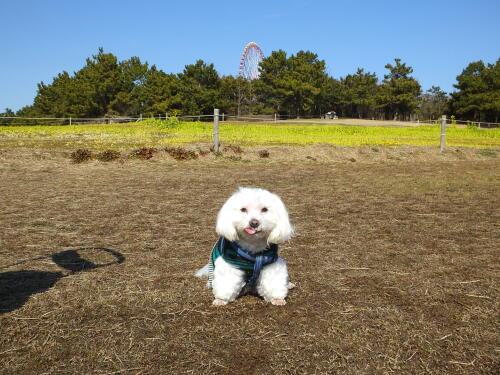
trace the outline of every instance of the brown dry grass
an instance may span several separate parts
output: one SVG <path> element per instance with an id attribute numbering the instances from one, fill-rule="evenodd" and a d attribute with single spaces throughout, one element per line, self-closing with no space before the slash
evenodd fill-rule
<path id="1" fill-rule="evenodd" d="M 7 150 L 0 154 L 0 242 L 0 374 L 427 374 L 493 374 L 499 371 L 498 319 L 499 159 L 464 149 L 442 155 L 417 149 L 319 148 L 296 151 L 269 148 L 270 158 L 259 159 L 258 150 L 242 152 L 240 160 L 212 156 L 180 162 L 159 153 L 149 160 L 124 159 L 119 162 L 74 164 L 60 153 Z M 281 249 L 297 287 L 291 291 L 286 307 L 274 307 L 255 297 L 244 297 L 224 308 L 211 308 L 211 293 L 191 274 L 205 262 L 215 239 L 214 226 L 215 214 L 227 197 L 240 185 L 265 187 L 281 195 L 288 207 L 298 235 Z"/>

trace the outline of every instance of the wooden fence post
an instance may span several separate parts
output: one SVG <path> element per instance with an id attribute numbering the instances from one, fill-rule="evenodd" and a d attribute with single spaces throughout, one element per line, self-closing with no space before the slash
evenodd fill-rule
<path id="1" fill-rule="evenodd" d="M 440 150 L 441 152 L 444 151 L 445 147 L 445 143 L 446 127 L 446 115 L 442 115 L 441 127 L 440 142 Z"/>
<path id="2" fill-rule="evenodd" d="M 214 152 L 219 152 L 219 146 L 220 148 L 219 141 L 219 109 L 215 108 L 214 109 L 214 134 L 213 138 L 214 146 Z"/>

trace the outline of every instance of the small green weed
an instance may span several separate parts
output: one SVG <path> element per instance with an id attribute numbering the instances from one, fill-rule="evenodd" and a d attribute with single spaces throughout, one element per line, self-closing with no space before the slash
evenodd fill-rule
<path id="1" fill-rule="evenodd" d="M 489 157 L 496 157 L 496 151 L 491 149 L 483 149 L 479 151 L 478 150 L 478 154 L 482 156 Z"/>

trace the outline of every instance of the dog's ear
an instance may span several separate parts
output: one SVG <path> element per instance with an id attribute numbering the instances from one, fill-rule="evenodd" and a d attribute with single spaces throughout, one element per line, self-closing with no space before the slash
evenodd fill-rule
<path id="1" fill-rule="evenodd" d="M 289 219 L 288 213 L 285 206 L 282 201 L 278 196 L 274 196 L 274 209 L 276 216 L 276 226 L 271 232 L 268 238 L 268 243 L 272 243 L 276 244 L 284 242 L 289 240 L 293 235 L 294 231 Z"/>
<path id="2" fill-rule="evenodd" d="M 218 214 L 216 226 L 216 232 L 221 236 L 225 238 L 230 241 L 234 241 L 238 240 L 238 235 L 233 223 L 233 214 L 234 212 L 232 199 L 229 199 L 222 207 Z"/>

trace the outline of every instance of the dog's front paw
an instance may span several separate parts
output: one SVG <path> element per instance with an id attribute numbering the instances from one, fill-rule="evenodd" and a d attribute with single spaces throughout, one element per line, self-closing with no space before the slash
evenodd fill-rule
<path id="1" fill-rule="evenodd" d="M 270 301 L 272 305 L 278 306 L 282 306 L 286 304 L 286 301 L 284 299 L 274 298 L 275 299 L 271 299 L 271 301 Z"/>
<path id="2" fill-rule="evenodd" d="M 220 299 L 214 299 L 212 303 L 213 306 L 222 306 L 227 305 L 228 302 Z"/>

